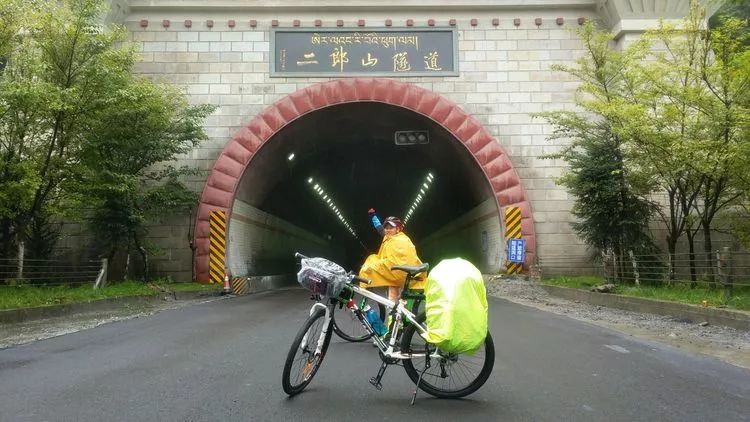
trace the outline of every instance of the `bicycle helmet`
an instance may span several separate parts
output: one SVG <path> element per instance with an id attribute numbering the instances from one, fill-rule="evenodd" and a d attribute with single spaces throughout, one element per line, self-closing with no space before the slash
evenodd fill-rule
<path id="1" fill-rule="evenodd" d="M 393 227 L 396 227 L 400 229 L 403 229 L 403 225 L 402 221 L 398 218 L 394 216 L 389 216 L 384 220 L 383 225 L 384 227 L 389 225 Z"/>

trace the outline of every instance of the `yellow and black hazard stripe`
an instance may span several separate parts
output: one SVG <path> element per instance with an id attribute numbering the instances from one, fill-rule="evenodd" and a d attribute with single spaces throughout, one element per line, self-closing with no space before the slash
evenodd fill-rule
<path id="1" fill-rule="evenodd" d="M 223 283 L 226 266 L 226 212 L 217 210 L 211 211 L 209 221 L 210 225 L 209 240 L 209 276 L 210 283 Z"/>
<path id="2" fill-rule="evenodd" d="M 244 277 L 236 277 L 231 280 L 231 284 L 232 292 L 236 295 L 243 295 L 248 293 L 248 279 Z"/>
<path id="3" fill-rule="evenodd" d="M 521 211 L 519 207 L 506 207 L 505 212 L 505 240 L 507 245 L 509 240 L 514 239 L 521 239 Z M 523 263 L 506 262 L 507 271 L 506 269 L 507 274 L 513 274 L 520 273 L 523 267 Z"/>

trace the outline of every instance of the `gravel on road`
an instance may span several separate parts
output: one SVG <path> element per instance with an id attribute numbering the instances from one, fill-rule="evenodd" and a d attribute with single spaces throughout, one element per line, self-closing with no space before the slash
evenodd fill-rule
<path id="1" fill-rule="evenodd" d="M 670 317 L 644 313 L 638 313 L 562 299 L 549 295 L 538 283 L 514 277 L 496 277 L 487 277 L 486 286 L 489 294 L 528 306 L 551 312 L 612 329 L 640 338 L 665 343 L 675 347 L 706 355 L 713 356 L 731 364 L 750 369 L 750 331 L 743 331 L 725 327 L 682 321 Z"/>

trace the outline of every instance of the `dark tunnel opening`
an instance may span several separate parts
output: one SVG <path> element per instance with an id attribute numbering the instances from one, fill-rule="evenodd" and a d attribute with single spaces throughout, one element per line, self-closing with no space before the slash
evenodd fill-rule
<path id="1" fill-rule="evenodd" d="M 458 256 L 499 266 L 499 257 L 486 256 L 493 238 L 499 234 L 500 223 L 492 191 L 481 169 L 469 152 L 453 135 L 429 118 L 404 108 L 376 102 L 360 102 L 331 106 L 302 116 L 279 131 L 255 154 L 238 187 L 229 228 L 231 241 L 246 246 L 229 248 L 236 251 L 229 265 L 237 266 L 251 248 L 255 257 L 239 266 L 250 275 L 282 273 L 293 264 L 290 248 L 305 253 L 327 256 L 350 269 L 357 269 L 368 254 L 377 252 L 381 239 L 370 223 L 366 210 L 374 207 L 382 219 L 392 214 L 404 220 L 413 205 L 414 210 L 407 220 L 405 230 L 414 243 L 423 262 Z M 394 139 L 396 131 L 428 131 L 429 143 L 414 145 L 397 145 Z M 276 238 L 250 239 L 260 226 L 266 231 L 277 232 Z M 440 240 L 434 234 L 454 225 Z M 255 213 L 251 228 L 248 213 Z"/>

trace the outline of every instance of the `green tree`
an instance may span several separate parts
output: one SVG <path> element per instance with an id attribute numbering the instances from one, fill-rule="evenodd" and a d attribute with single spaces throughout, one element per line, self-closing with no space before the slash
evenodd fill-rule
<path id="1" fill-rule="evenodd" d="M 723 21 L 729 18 L 735 18 L 746 21 L 750 18 L 750 3 L 746 0 L 725 0 L 716 12 L 709 19 L 708 24 L 711 29 L 715 28 L 721 25 Z M 748 31 L 747 27 L 744 32 Z"/>
<path id="2" fill-rule="evenodd" d="M 119 87 L 113 85 L 104 107 L 96 113 L 90 136 L 82 152 L 80 177 L 74 187 L 82 212 L 96 237 L 106 245 L 110 260 L 119 248 L 138 251 L 143 257 L 143 274 L 148 278 L 147 255 L 148 245 L 144 243 L 149 223 L 157 222 L 160 218 L 180 209 L 189 209 L 198 198 L 180 182 L 180 177 L 194 171 L 185 167 L 178 168 L 164 164 L 191 150 L 206 136 L 202 128 L 203 119 L 214 109 L 209 106 L 189 106 L 182 93 L 172 88 L 155 84 L 143 78 L 132 77 L 118 82 Z"/>
<path id="3" fill-rule="evenodd" d="M 622 137 L 618 115 L 626 87 L 624 70 L 632 67 L 639 59 L 638 55 L 630 51 L 623 53 L 609 49 L 612 34 L 597 31 L 592 23 L 587 23 L 578 33 L 587 54 L 576 61 L 576 66 L 555 66 L 554 68 L 575 76 L 582 82 L 577 91 L 576 102 L 581 112 L 559 111 L 538 114 L 553 126 L 554 131 L 549 139 L 563 139 L 570 142 L 559 153 L 547 155 L 546 158 L 561 158 L 567 162 L 570 169 L 557 181 L 576 197 L 572 212 L 579 220 L 571 225 L 576 233 L 589 245 L 597 250 L 614 252 L 621 263 L 628 250 L 639 252 L 649 249 L 652 245 L 648 230 L 648 224 L 654 209 L 653 204 L 646 198 L 651 190 L 650 181 L 637 166 L 631 166 L 632 154 L 627 147 L 626 139 Z"/>
<path id="4" fill-rule="evenodd" d="M 131 68 L 136 53 L 121 46 L 124 33 L 121 29 L 105 32 L 95 30 L 103 5 L 103 1 L 89 0 L 35 2 L 9 2 L 23 5 L 22 16 L 33 15 L 33 19 L 25 19 L 11 40 L 12 48 L 8 48 L 8 62 L 0 77 L 0 202 L 0 256 L 12 256 L 14 244 L 22 251 L 30 224 L 42 214 L 55 214 L 63 192 L 60 185 L 76 173 L 79 152 L 92 124 L 93 112 L 103 107 L 111 80 Z"/>
<path id="5" fill-rule="evenodd" d="M 694 3 L 688 16 L 680 27 L 662 24 L 658 29 L 648 32 L 637 45 L 631 46 L 641 59 L 650 56 L 650 60 L 643 60 L 625 71 L 626 86 L 621 105 L 616 108 L 619 133 L 628 142 L 634 161 L 644 173 L 649 173 L 658 194 L 664 191 L 665 197 L 656 209 L 658 217 L 666 231 L 666 241 L 669 259 L 668 274 L 670 283 L 674 280 L 675 257 L 678 240 L 687 232 L 691 256 L 691 276 L 695 281 L 694 244 L 693 240 L 696 233 L 694 210 L 706 178 L 693 163 L 704 158 L 703 141 L 707 136 L 705 117 L 694 105 L 701 97 L 701 79 L 703 34 L 702 27 L 702 10 Z"/>
<path id="6" fill-rule="evenodd" d="M 22 9 L 18 0 L 0 0 L 0 69 L 4 67 L 6 58 L 18 43 L 19 31 L 21 25 L 22 19 L 21 15 Z"/>
<path id="7" fill-rule="evenodd" d="M 742 195 L 737 176 L 747 174 L 746 132 L 742 132 L 743 121 L 747 121 L 747 108 L 742 102 L 747 96 L 750 69 L 742 59 L 748 45 L 747 24 L 736 18 L 724 18 L 714 29 L 708 29 L 705 20 L 705 11 L 697 2 L 693 2 L 688 15 L 679 26 L 663 24 L 645 37 L 653 58 L 637 68 L 629 91 L 616 119 L 625 124 L 617 125 L 635 153 L 633 159 L 643 168 L 652 169 L 655 182 L 667 195 L 666 211 L 659 214 L 667 230 L 667 242 L 671 258 L 675 251 L 677 241 L 683 232 L 687 232 L 690 251 L 691 279 L 696 281 L 694 238 L 698 231 L 703 231 L 704 250 L 709 263 L 712 258 L 712 235 L 715 217 L 723 210 L 735 204 Z M 713 281 L 713 274 L 709 265 L 708 278 Z"/>
<path id="8" fill-rule="evenodd" d="M 85 218 L 112 255 L 121 246 L 146 254 L 147 222 L 195 201 L 195 195 L 179 183 L 179 178 L 191 170 L 166 165 L 206 137 L 200 125 L 213 108 L 206 106 L 190 106 L 181 92 L 134 75 L 134 68 L 138 55 L 134 47 L 125 43 L 125 29 L 116 26 L 105 30 L 98 25 L 107 3 L 103 0 L 0 0 L 0 21 L 18 22 L 13 28 L 0 27 L 0 45 L 9 60 L 0 77 L 0 256 L 23 256 L 23 244 L 28 244 L 33 255 L 48 253 L 56 235 L 55 221 L 64 215 L 70 218 Z M 17 21 L 10 15 L 26 17 Z"/>
<path id="9" fill-rule="evenodd" d="M 705 178 L 699 202 L 696 207 L 704 237 L 704 251 L 708 260 L 712 255 L 712 235 L 713 223 L 719 213 L 738 203 L 746 193 L 742 187 L 750 169 L 749 141 L 747 128 L 750 121 L 750 112 L 747 99 L 750 88 L 750 34 L 747 22 L 736 18 L 728 18 L 714 29 L 702 31 L 705 35 L 702 50 L 703 55 L 700 75 L 702 80 L 702 94 L 694 104 L 705 116 L 709 135 L 703 144 L 704 158 L 696 162 Z"/>

